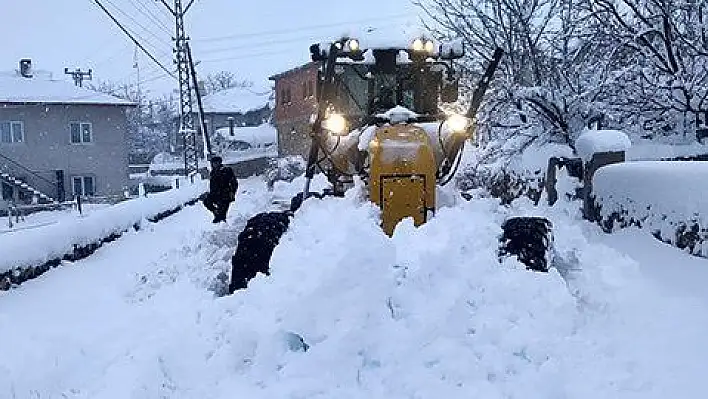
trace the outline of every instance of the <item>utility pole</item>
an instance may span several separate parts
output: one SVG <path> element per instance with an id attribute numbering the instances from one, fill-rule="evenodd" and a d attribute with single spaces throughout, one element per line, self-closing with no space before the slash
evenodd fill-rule
<path id="1" fill-rule="evenodd" d="M 143 125 L 142 102 L 141 84 L 140 77 L 140 69 L 138 57 L 138 47 L 136 46 L 134 53 L 134 61 L 133 68 L 136 69 L 137 75 L 136 79 L 137 89 L 137 96 L 138 108 L 137 110 L 138 114 L 138 124 L 141 128 Z"/>
<path id="2" fill-rule="evenodd" d="M 162 4 L 175 16 L 175 61 L 177 65 L 180 102 L 180 125 L 179 132 L 182 137 L 184 145 L 184 154 L 185 176 L 191 177 L 200 169 L 198 164 L 199 160 L 196 142 L 196 131 L 194 123 L 193 110 L 191 92 L 190 75 L 188 51 L 188 36 L 186 35 L 184 23 L 184 16 L 195 0 L 191 0 L 184 8 L 181 0 L 174 0 L 174 8 L 170 7 L 166 0 L 161 0 Z"/>
<path id="3" fill-rule="evenodd" d="M 72 79 L 74 80 L 76 86 L 82 87 L 83 80 L 92 80 L 92 71 L 90 68 L 87 72 L 83 71 L 79 68 L 73 71 L 69 71 L 69 68 L 65 68 L 65 74 L 72 75 Z"/>

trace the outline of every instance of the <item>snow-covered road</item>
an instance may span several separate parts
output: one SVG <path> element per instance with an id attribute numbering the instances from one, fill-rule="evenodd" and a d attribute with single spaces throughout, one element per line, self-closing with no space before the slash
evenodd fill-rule
<path id="1" fill-rule="evenodd" d="M 271 198 L 260 182 L 248 181 L 229 217 L 229 226 L 212 226 L 202 206 L 190 207 L 144 230 L 127 234 L 85 260 L 52 271 L 9 292 L 0 293 L 0 397 L 7 398 L 431 398 L 696 398 L 705 396 L 705 376 L 708 371 L 708 303 L 702 287 L 708 275 L 708 261 L 688 257 L 633 230 L 608 237 L 563 210 L 537 210 L 524 205 L 505 210 L 491 200 L 477 200 L 441 210 L 433 221 L 418 229 L 404 223 L 390 239 L 378 227 L 375 209 L 352 193 L 346 198 L 307 201 L 274 253 L 271 278 L 257 277 L 247 291 L 218 299 L 212 291 L 215 276 L 228 268 L 238 233 L 248 217 L 268 207 Z M 545 274 L 526 272 L 516 261 L 496 262 L 496 249 L 500 223 L 509 214 L 543 213 L 554 221 L 558 254 L 566 269 Z M 310 345 L 308 352 L 292 350 L 294 332 Z M 669 266 L 682 273 L 665 272 Z"/>

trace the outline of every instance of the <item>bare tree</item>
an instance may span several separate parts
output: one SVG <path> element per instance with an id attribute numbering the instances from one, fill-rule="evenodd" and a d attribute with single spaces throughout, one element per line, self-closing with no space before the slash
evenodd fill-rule
<path id="1" fill-rule="evenodd" d="M 428 27 L 442 37 L 461 37 L 466 43 L 468 54 L 465 64 L 468 75 L 474 77 L 480 69 L 480 61 L 485 61 L 497 46 L 505 50 L 502 67 L 480 116 L 480 134 L 490 139 L 500 136 L 522 135 L 526 137 L 525 146 L 540 140 L 564 142 L 572 147 L 576 136 L 589 120 L 597 117 L 599 106 L 598 88 L 602 86 L 603 78 L 597 67 L 596 49 L 600 46 L 589 37 L 587 13 L 578 6 L 579 0 L 431 0 L 417 3 L 433 21 Z"/>
<path id="2" fill-rule="evenodd" d="M 171 96 L 167 96 L 154 100 L 147 97 L 149 93 L 144 90 L 138 90 L 136 85 L 106 81 L 99 81 L 95 83 L 89 83 L 87 87 L 92 90 L 134 102 L 138 105 L 133 109 L 129 109 L 127 114 L 129 154 L 132 160 L 139 159 L 143 161 L 158 152 L 169 150 L 169 135 L 175 128 L 174 122 L 176 115 L 176 100 Z"/>
<path id="3" fill-rule="evenodd" d="M 253 87 L 253 82 L 246 80 L 242 80 L 238 79 L 237 75 L 228 71 L 219 71 L 221 72 L 212 73 L 207 75 L 204 80 L 205 90 L 205 94 L 210 94 L 236 87 Z"/>
<path id="4" fill-rule="evenodd" d="M 583 6 L 594 20 L 599 35 L 616 37 L 616 47 L 609 52 L 613 65 L 613 85 L 623 93 L 611 93 L 608 99 L 612 106 L 643 115 L 650 120 L 668 120 L 670 130 L 681 129 L 687 115 L 689 124 L 695 123 L 696 118 L 708 115 L 708 43 L 706 32 L 708 21 L 708 0 L 585 0 Z"/>

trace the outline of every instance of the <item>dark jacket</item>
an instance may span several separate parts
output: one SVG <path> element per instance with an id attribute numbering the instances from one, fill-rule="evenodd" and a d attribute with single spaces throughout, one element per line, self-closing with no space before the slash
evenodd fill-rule
<path id="1" fill-rule="evenodd" d="M 233 201 L 238 188 L 238 182 L 231 168 L 221 166 L 218 168 L 211 171 L 210 176 L 210 193 L 217 198 L 223 200 Z"/>

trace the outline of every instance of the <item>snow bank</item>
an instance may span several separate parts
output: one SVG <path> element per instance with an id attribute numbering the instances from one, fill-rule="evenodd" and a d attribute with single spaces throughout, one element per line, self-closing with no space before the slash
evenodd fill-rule
<path id="1" fill-rule="evenodd" d="M 639 222 L 643 227 L 661 235 L 662 239 L 675 243 L 678 239 L 677 231 L 695 226 L 704 228 L 708 226 L 708 186 L 704 185 L 705 176 L 708 176 L 708 162 L 676 161 L 639 161 L 609 165 L 599 169 L 593 179 L 593 191 L 603 220 L 619 218 L 621 222 L 629 224 Z M 708 245 L 695 247 L 694 252 L 708 257 Z M 707 239 L 706 233 L 696 231 L 699 241 Z"/>
<path id="2" fill-rule="evenodd" d="M 578 154 L 583 160 L 588 161 L 592 158 L 593 154 L 603 152 L 610 152 L 627 151 L 631 146 L 631 142 L 628 136 L 623 132 L 615 130 L 587 130 L 579 136 L 575 143 Z"/>
<path id="3" fill-rule="evenodd" d="M 120 234 L 147 219 L 155 218 L 162 213 L 173 210 L 196 198 L 208 189 L 207 181 L 200 181 L 192 185 L 186 185 L 179 189 L 175 189 L 123 202 L 91 213 L 87 216 L 60 220 L 54 224 L 40 228 L 7 233 L 0 236 L 0 273 L 12 270 L 38 266 L 50 261 L 72 253 L 76 247 L 82 247 L 99 242 L 103 239 L 115 234 Z"/>

